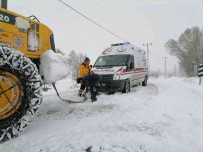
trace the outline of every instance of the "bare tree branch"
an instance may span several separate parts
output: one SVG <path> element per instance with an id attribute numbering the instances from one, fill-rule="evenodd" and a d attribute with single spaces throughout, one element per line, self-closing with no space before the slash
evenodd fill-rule
<path id="1" fill-rule="evenodd" d="M 193 73 L 193 67 L 192 63 L 194 62 L 197 64 L 202 64 L 203 62 L 203 30 L 199 30 L 201 29 L 198 27 L 193 27 L 185 30 L 179 37 L 177 41 L 173 39 L 169 39 L 165 44 L 165 46 L 167 50 L 172 55 L 176 56 L 179 60 L 181 62 L 179 62 L 181 69 L 183 69 L 186 75 L 189 76 Z"/>

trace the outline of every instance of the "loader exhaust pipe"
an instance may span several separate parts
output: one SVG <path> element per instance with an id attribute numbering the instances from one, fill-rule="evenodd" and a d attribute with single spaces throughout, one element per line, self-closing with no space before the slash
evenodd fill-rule
<path id="1" fill-rule="evenodd" d="M 7 0 L 0 0 L 1 9 L 2 8 L 7 9 Z"/>

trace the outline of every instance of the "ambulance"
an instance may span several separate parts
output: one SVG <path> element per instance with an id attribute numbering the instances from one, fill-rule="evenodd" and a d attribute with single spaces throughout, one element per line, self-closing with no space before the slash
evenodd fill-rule
<path id="1" fill-rule="evenodd" d="M 92 68 L 93 72 L 98 74 L 100 78 L 100 80 L 98 84 L 97 83 L 97 88 L 99 91 L 106 92 L 115 92 L 120 91 L 124 93 L 130 92 L 132 87 L 137 85 L 142 84 L 142 86 L 147 86 L 148 74 L 148 67 L 146 58 L 146 54 L 144 50 L 128 42 L 123 43 L 111 44 L 111 46 L 105 49 L 102 53 L 97 59 Z"/>

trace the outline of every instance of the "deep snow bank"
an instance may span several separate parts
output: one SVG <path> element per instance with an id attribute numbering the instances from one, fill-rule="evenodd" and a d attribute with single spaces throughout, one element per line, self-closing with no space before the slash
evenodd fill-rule
<path id="1" fill-rule="evenodd" d="M 46 93 L 44 101 L 40 108 L 38 115 L 33 123 L 17 138 L 1 145 L 0 151 L 9 152 L 76 152 L 80 152 L 91 146 L 93 152 L 123 152 L 127 151 L 134 152 L 203 152 L 203 86 L 198 86 L 198 79 L 178 78 L 162 79 L 164 78 L 156 79 L 150 78 L 148 87 L 144 87 L 140 86 L 133 88 L 131 92 L 127 94 L 117 93 L 113 95 L 107 95 L 103 94 L 98 97 L 98 102 L 92 103 L 88 101 L 84 103 L 72 105 L 62 103 L 52 90 Z M 78 88 L 74 89 L 70 80 L 58 81 L 63 97 L 69 98 L 72 94 L 73 98 L 77 96 Z"/>

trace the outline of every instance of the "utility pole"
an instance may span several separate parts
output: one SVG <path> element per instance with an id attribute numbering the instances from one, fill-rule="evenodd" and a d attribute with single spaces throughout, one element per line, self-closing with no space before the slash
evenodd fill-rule
<path id="1" fill-rule="evenodd" d="M 149 70 L 149 76 L 150 74 L 150 70 L 149 57 L 149 47 L 148 46 L 153 44 L 151 43 L 146 43 L 148 44 L 143 44 L 143 46 L 147 46 L 147 62 Z"/>
<path id="2" fill-rule="evenodd" d="M 165 78 L 167 78 L 167 69 L 166 65 L 167 67 L 166 59 L 169 57 L 164 57 L 164 62 L 165 66 L 164 71 Z"/>

